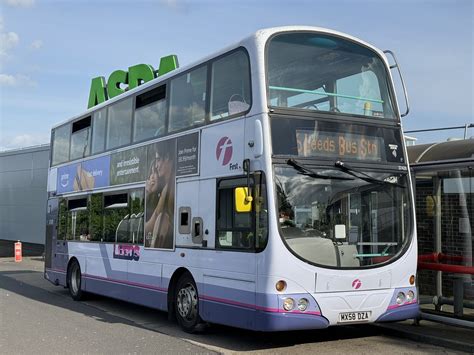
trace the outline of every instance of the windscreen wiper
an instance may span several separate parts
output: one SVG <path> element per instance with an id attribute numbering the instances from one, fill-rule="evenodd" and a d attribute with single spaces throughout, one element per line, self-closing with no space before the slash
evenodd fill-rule
<path id="1" fill-rule="evenodd" d="M 287 164 L 291 166 L 296 170 L 297 170 L 299 174 L 307 176 L 314 178 L 323 179 L 345 180 L 355 180 L 352 178 L 337 176 L 326 175 L 317 173 L 311 169 L 297 162 L 293 159 L 287 159 Z"/>
<path id="2" fill-rule="evenodd" d="M 336 167 L 347 174 L 367 182 L 382 185 L 396 186 L 397 187 L 406 188 L 406 186 L 399 184 L 395 182 L 391 182 L 387 180 L 378 179 L 371 176 L 361 171 L 355 169 L 349 166 L 345 163 L 339 160 L 334 163 L 335 168 Z"/>

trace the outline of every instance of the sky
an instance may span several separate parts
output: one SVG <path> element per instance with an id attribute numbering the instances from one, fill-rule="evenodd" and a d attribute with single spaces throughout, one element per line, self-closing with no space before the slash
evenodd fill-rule
<path id="1" fill-rule="evenodd" d="M 347 33 L 372 44 L 381 49 L 390 49 L 396 53 L 408 89 L 411 111 L 402 121 L 405 130 L 455 126 L 473 123 L 474 79 L 474 1 L 470 0 L 274 0 L 268 1 L 246 0 L 235 1 L 215 0 L 147 0 L 0 0 L 0 151 L 48 143 L 51 126 L 86 111 L 91 79 L 98 76 L 108 77 L 113 71 L 146 62 L 158 69 L 160 57 L 172 54 L 178 55 L 180 66 L 186 65 L 236 42 L 261 28 L 289 25 L 306 25 L 324 27 Z M 418 137 L 417 143 L 445 140 L 449 137 L 462 137 L 463 130 L 438 133 L 409 134 Z M 399 94 L 399 103 L 403 107 L 404 99 Z M 474 128 L 468 131 L 468 136 L 474 136 Z"/>

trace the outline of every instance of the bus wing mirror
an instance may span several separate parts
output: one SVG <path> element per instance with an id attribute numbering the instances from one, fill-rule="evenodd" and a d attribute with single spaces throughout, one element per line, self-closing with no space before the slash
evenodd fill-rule
<path id="1" fill-rule="evenodd" d="M 385 50 L 384 53 L 387 54 L 391 55 L 395 63 L 390 65 L 390 69 L 392 69 L 396 68 L 398 72 L 400 79 L 406 104 L 406 109 L 405 113 L 401 114 L 401 118 L 407 116 L 410 110 L 410 106 L 409 103 L 407 90 L 405 84 L 399 63 L 398 62 L 395 55 L 392 51 L 388 50 Z"/>
<path id="2" fill-rule="evenodd" d="M 247 212 L 251 212 L 252 210 L 252 197 L 248 195 L 248 188 L 246 187 L 235 187 L 234 192 L 235 210 L 240 213 Z"/>

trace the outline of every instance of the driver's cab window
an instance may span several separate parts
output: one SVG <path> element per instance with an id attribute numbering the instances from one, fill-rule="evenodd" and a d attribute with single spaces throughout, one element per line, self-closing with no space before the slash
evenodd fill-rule
<path id="1" fill-rule="evenodd" d="M 227 249 L 246 249 L 250 251 L 261 250 L 266 246 L 268 233 L 268 223 L 266 197 L 266 192 L 263 175 L 259 172 L 249 178 L 249 188 L 247 188 L 247 178 L 243 177 L 230 179 L 224 179 L 219 182 L 217 188 L 217 214 L 216 233 L 217 239 L 216 244 L 218 248 Z M 251 205 L 247 211 L 239 211 L 237 205 L 236 189 L 241 191 L 245 190 L 248 195 L 252 197 Z"/>

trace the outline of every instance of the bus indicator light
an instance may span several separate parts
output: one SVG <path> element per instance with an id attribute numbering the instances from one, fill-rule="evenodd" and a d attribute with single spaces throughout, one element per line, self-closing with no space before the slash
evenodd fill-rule
<path id="1" fill-rule="evenodd" d="M 414 285 L 415 283 L 415 276 L 413 275 L 411 275 L 409 280 L 410 284 L 410 285 Z"/>
<path id="2" fill-rule="evenodd" d="M 285 290 L 287 285 L 285 281 L 283 280 L 279 280 L 276 284 L 276 290 L 280 292 L 284 291 Z"/>

